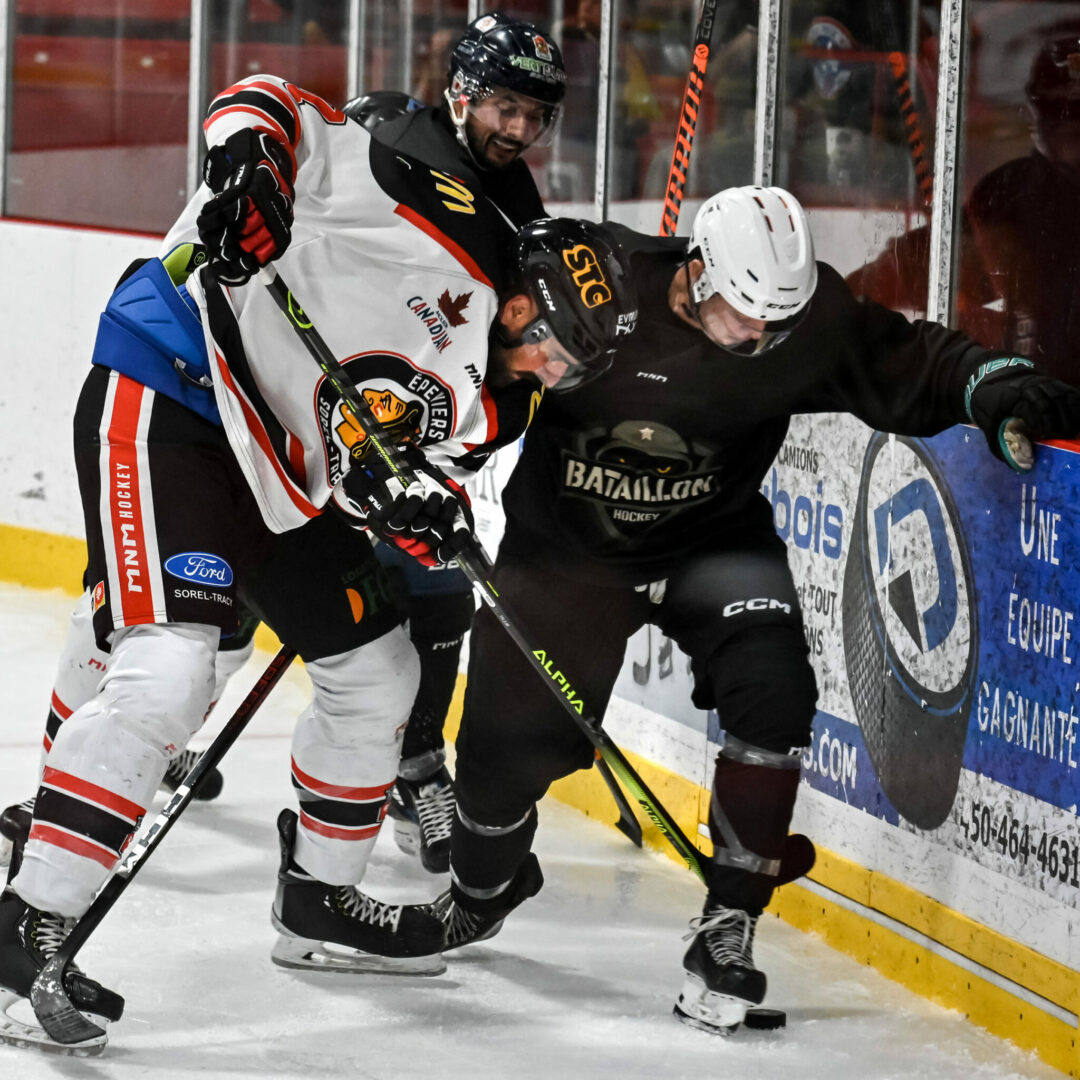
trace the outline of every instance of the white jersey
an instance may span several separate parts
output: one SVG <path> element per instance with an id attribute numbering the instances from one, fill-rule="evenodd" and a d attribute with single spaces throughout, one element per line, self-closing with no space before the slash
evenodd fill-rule
<path id="1" fill-rule="evenodd" d="M 465 182 L 373 141 L 365 129 L 318 98 L 276 77 L 256 74 L 215 98 L 204 126 L 210 147 L 246 126 L 268 131 L 293 150 L 297 164 L 292 242 L 275 266 L 343 368 L 394 433 L 413 429 L 429 459 L 459 481 L 467 476 L 454 462 L 496 436 L 496 412 L 484 385 L 490 325 L 496 315 L 500 227 L 488 202 Z M 202 316 L 218 405 L 227 436 L 270 529 L 279 532 L 298 527 L 321 511 L 339 487 L 362 431 L 263 286 L 255 279 L 239 289 L 221 287 L 204 269 L 187 283 Z M 162 253 L 197 237 L 195 220 L 212 193 L 203 185 L 165 238 Z"/>

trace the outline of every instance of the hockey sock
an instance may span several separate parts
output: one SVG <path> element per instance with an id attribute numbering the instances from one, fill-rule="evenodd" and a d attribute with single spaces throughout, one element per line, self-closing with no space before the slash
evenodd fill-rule
<path id="1" fill-rule="evenodd" d="M 403 741 L 400 775 L 413 780 L 426 779 L 445 762 L 443 727 L 456 685 L 459 659 L 464 636 L 468 630 L 474 610 L 472 594 L 456 594 L 412 596 L 409 602 L 409 621 L 410 637 L 420 659 L 421 671 L 420 683 Z"/>
<path id="2" fill-rule="evenodd" d="M 459 806 L 451 837 L 451 894 L 456 902 L 468 910 L 478 913 L 495 913 L 505 908 L 507 895 L 521 866 L 528 857 L 537 824 L 537 813 L 534 806 L 521 820 L 506 826 L 494 826 L 479 824 L 467 816 Z"/>
<path id="3" fill-rule="evenodd" d="M 716 816 L 716 807 L 721 808 L 744 849 L 766 860 L 780 860 L 784 853 L 799 782 L 799 769 L 779 769 L 731 760 L 721 755 L 717 760 L 714 781 L 714 805 L 710 812 L 710 832 L 717 851 L 726 847 Z M 755 873 L 739 868 L 714 863 L 710 868 L 710 894 L 727 906 L 743 909 L 754 915 L 761 914 L 778 882 L 776 875 Z"/>

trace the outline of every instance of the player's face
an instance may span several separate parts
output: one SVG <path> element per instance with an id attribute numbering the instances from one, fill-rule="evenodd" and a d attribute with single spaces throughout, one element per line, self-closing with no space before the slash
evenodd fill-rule
<path id="1" fill-rule="evenodd" d="M 507 300 L 500 312 L 499 319 L 508 339 L 518 342 L 514 345 L 496 345 L 489 356 L 487 378 L 496 388 L 524 379 L 534 379 L 547 389 L 568 389 L 582 381 L 589 370 L 564 348 L 544 321 L 538 318 L 539 310 L 534 300 L 525 293 Z"/>
<path id="2" fill-rule="evenodd" d="M 694 302 L 691 285 L 704 273 L 704 264 L 699 260 L 691 260 L 684 270 L 677 273 L 669 293 L 669 303 L 672 310 L 684 321 L 702 332 L 715 344 L 729 348 L 760 340 L 765 330 L 766 320 L 751 318 L 739 312 L 718 293 L 714 293 L 701 303 Z"/>
<path id="3" fill-rule="evenodd" d="M 497 88 L 481 100 L 466 107 L 465 131 L 474 155 L 490 168 L 506 168 L 544 132 L 551 108 L 540 101 L 503 88 Z"/>

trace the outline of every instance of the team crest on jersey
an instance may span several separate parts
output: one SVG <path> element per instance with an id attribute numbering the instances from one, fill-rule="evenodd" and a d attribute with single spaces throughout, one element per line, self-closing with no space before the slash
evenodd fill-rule
<path id="1" fill-rule="evenodd" d="M 449 386 L 431 373 L 417 367 L 403 356 L 387 353 L 368 353 L 349 357 L 342 365 L 353 382 L 359 386 L 364 399 L 395 444 L 410 440 L 419 444 L 437 442 L 449 438 L 455 426 L 454 396 Z M 316 408 L 325 451 L 328 483 L 333 486 L 342 476 L 347 458 L 363 458 L 366 440 L 362 425 L 326 378 L 319 381 L 316 393 Z"/>
<path id="2" fill-rule="evenodd" d="M 672 514 L 713 498 L 718 491 L 720 463 L 712 447 L 688 443 L 675 430 L 662 423 L 650 421 L 624 421 L 609 431 L 601 429 L 579 435 L 576 447 L 562 451 L 562 483 L 564 496 L 583 499 L 592 505 L 603 532 L 609 536 L 630 539 L 670 518 Z"/>
<path id="3" fill-rule="evenodd" d="M 92 595 L 92 614 L 96 612 L 105 605 L 105 584 L 103 580 L 98 582 L 94 588 Z"/>

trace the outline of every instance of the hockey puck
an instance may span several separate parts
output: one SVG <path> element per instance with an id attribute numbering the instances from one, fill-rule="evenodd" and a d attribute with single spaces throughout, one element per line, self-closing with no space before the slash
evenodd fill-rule
<path id="1" fill-rule="evenodd" d="M 769 1008 L 755 1007 L 748 1010 L 743 1021 L 743 1026 L 749 1029 L 762 1030 L 773 1030 L 785 1027 L 787 1022 L 787 1015 L 784 1010 Z"/>

